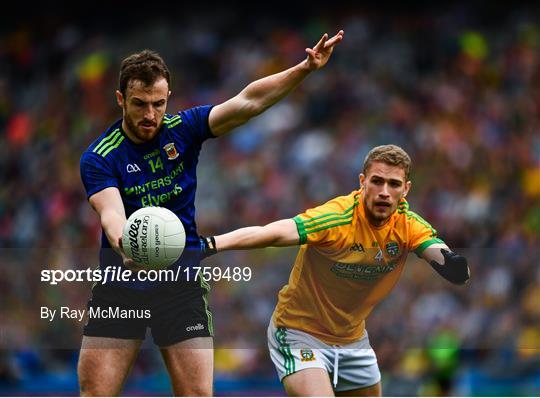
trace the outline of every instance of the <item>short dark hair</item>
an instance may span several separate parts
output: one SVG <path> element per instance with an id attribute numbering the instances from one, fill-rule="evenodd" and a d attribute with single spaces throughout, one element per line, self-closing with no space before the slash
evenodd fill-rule
<path id="1" fill-rule="evenodd" d="M 389 144 L 391 145 L 383 145 L 375 147 L 369 152 L 364 161 L 363 172 L 365 175 L 373 162 L 382 162 L 392 166 L 398 166 L 404 170 L 406 179 L 408 181 L 411 167 L 411 160 L 409 156 L 401 147 Z"/>
<path id="2" fill-rule="evenodd" d="M 153 84 L 161 77 L 165 78 L 170 87 L 170 73 L 164 61 L 159 54 L 150 50 L 146 49 L 138 53 L 135 53 L 125 58 L 121 64 L 119 78 L 119 89 L 122 95 L 126 96 L 126 89 L 130 80 L 141 80 L 147 87 Z"/>

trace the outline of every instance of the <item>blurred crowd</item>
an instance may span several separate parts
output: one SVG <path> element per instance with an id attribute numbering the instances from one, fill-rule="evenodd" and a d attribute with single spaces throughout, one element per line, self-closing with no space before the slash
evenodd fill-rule
<path id="1" fill-rule="evenodd" d="M 412 257 L 393 294 L 376 309 L 366 324 L 383 373 L 383 392 L 390 395 L 473 395 L 482 379 L 506 394 L 540 392 L 540 28 L 534 11 L 516 8 L 494 21 L 460 7 L 444 11 L 397 16 L 351 10 L 296 18 L 263 17 L 248 19 L 224 9 L 222 14 L 163 17 L 143 25 L 126 23 L 121 29 L 59 18 L 0 27 L 0 244 L 1 248 L 45 249 L 41 261 L 52 257 L 64 265 L 74 261 L 77 251 L 99 248 L 100 223 L 86 200 L 79 174 L 79 157 L 86 147 L 122 114 L 113 97 L 121 58 L 147 47 L 161 53 L 172 73 L 172 92 L 168 113 L 200 104 L 217 104 L 231 97 L 251 81 L 296 64 L 323 33 L 345 29 L 345 36 L 325 68 L 309 76 L 291 95 L 259 117 L 225 137 L 205 143 L 198 167 L 197 220 L 200 234 L 216 234 L 247 225 L 257 225 L 292 216 L 333 197 L 356 189 L 364 157 L 373 146 L 391 142 L 403 146 L 413 160 L 410 206 L 432 224 L 448 245 L 469 256 L 473 279 L 466 287 L 454 288 Z M 209 299 L 215 314 L 216 346 L 237 349 L 216 351 L 217 377 L 276 377 L 265 350 L 266 327 L 280 288 L 286 282 L 295 251 L 263 255 L 229 254 L 231 263 L 260 263 L 250 284 L 216 283 Z M 0 269 L 1 294 L 0 385 L 15 385 L 29 369 L 51 370 L 66 367 L 74 374 L 77 352 L 56 351 L 38 352 L 42 340 L 68 336 L 78 339 L 80 329 L 52 330 L 27 308 L 73 301 L 83 303 L 90 289 L 72 293 L 38 284 L 34 272 L 22 272 L 15 260 Z M 148 349 L 137 364 L 134 375 L 152 371 L 156 353 Z M 5 341 L 23 334 L 35 345 L 9 350 Z"/>

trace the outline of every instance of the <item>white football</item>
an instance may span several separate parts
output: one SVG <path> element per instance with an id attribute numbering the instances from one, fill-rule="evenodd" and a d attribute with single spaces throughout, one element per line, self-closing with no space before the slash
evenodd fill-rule
<path id="1" fill-rule="evenodd" d="M 186 239 L 184 226 L 180 220 L 171 210 L 161 207 L 144 207 L 134 212 L 126 221 L 123 231 L 122 243 L 125 254 L 130 258 L 134 260 L 137 264 L 145 266 L 151 269 L 158 269 L 165 268 L 171 265 L 179 259 L 184 249 Z"/>

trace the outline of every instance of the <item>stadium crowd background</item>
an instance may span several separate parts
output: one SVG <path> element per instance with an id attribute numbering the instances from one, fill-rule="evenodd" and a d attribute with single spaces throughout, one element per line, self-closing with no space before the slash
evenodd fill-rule
<path id="1" fill-rule="evenodd" d="M 140 21 L 141 14 L 127 15 L 120 26 L 112 17 L 79 19 L 63 16 L 4 21 L 0 29 L 0 246 L 5 253 L 0 271 L 0 394 L 77 394 L 75 367 L 81 328 L 79 322 L 52 324 L 39 319 L 38 305 L 84 305 L 90 287 L 47 286 L 39 281 L 35 265 L 73 264 L 98 250 L 100 229 L 98 219 L 86 201 L 79 175 L 79 157 L 88 144 L 121 115 L 114 99 L 119 61 L 127 55 L 148 47 L 161 53 L 172 71 L 172 93 L 168 113 L 200 104 L 221 102 L 255 79 L 297 63 L 324 31 L 332 34 L 342 27 L 347 33 L 326 68 L 312 75 L 289 97 L 253 121 L 228 136 L 205 144 L 198 168 L 197 220 L 201 234 L 212 234 L 292 216 L 327 199 L 356 189 L 364 155 L 376 144 L 393 143 L 403 146 L 413 158 L 411 208 L 429 220 L 448 244 L 469 257 L 473 278 L 468 286 L 456 288 L 436 277 L 429 267 L 412 257 L 393 294 L 373 312 L 367 326 L 383 372 L 383 392 L 387 395 L 536 395 L 540 392 L 540 73 L 538 9 L 528 7 L 473 9 L 460 5 L 438 10 L 388 14 L 372 9 L 345 8 L 328 13 L 247 18 L 242 12 L 223 8 L 209 14 L 174 12 Z M 265 348 L 265 331 L 279 288 L 286 282 L 294 252 L 260 251 L 225 255 L 230 264 L 260 263 L 250 284 L 217 283 L 209 297 L 216 321 L 216 376 L 217 395 L 283 395 Z M 156 349 L 143 349 L 130 379 L 127 394 L 170 394 L 167 378 Z M 75 342 L 67 350 L 65 341 Z"/>

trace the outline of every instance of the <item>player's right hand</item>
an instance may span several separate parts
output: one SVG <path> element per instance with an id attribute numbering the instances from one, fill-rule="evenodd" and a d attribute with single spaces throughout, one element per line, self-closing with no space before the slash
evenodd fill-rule
<path id="1" fill-rule="evenodd" d="M 146 269 L 143 265 L 138 264 L 132 259 L 127 256 L 124 251 L 122 241 L 122 237 L 120 237 L 118 241 L 118 244 L 119 252 L 121 256 L 123 261 L 123 265 L 127 268 L 133 271 L 137 271 L 146 270 Z"/>

